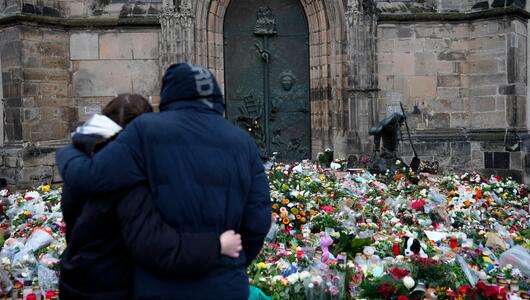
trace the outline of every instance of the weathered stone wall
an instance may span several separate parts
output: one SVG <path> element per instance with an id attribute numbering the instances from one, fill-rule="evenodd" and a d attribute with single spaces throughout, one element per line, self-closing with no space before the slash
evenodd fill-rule
<path id="1" fill-rule="evenodd" d="M 38 16 L 57 17 L 78 17 L 101 16 L 132 17 L 155 16 L 160 12 L 161 0 L 133 1 L 87 0 L 3 0 L 0 3 L 0 16 L 8 16 L 18 14 L 29 14 Z"/>
<path id="2" fill-rule="evenodd" d="M 448 13 L 468 12 L 495 8 L 514 7 L 524 9 L 526 0 L 423 0 L 419 1 L 415 0 L 375 0 L 376 3 L 379 10 L 385 13 L 406 14 L 423 13 L 427 12 Z"/>
<path id="3" fill-rule="evenodd" d="M 0 31 L 0 58 L 2 62 L 3 95 L 4 99 L 4 141 L 9 142 L 22 141 L 22 124 L 21 120 L 22 96 L 22 90 L 23 74 L 21 58 L 22 44 L 20 40 L 20 28 L 8 28 Z"/>
<path id="4" fill-rule="evenodd" d="M 23 25 L 17 25 L 0 29 L 0 59 L 2 63 L 2 75 L 5 118 L 5 145 L 2 149 L 0 162 L 1 166 L 0 176 L 8 178 L 9 183 L 21 187 L 26 186 L 38 181 L 49 181 L 58 180 L 57 173 L 54 169 L 54 152 L 57 147 L 65 144 L 76 126 L 94 113 L 100 112 L 100 108 L 119 93 L 137 93 L 150 97 L 156 105 L 158 99 L 160 76 L 158 45 L 158 29 L 127 29 L 73 30 Z"/>
<path id="5" fill-rule="evenodd" d="M 66 139 L 78 120 L 72 99 L 71 82 L 69 70 L 70 66 L 68 33 L 64 31 L 41 28 L 21 26 L 20 40 L 21 44 L 21 63 L 24 80 L 22 84 L 22 101 L 20 110 L 16 111 L 16 115 L 20 115 L 22 127 L 22 136 L 18 139 L 24 142 L 41 142 Z"/>
<path id="6" fill-rule="evenodd" d="M 399 111 L 399 101 L 405 105 L 408 116 L 408 121 L 416 140 L 421 142 L 417 145 L 418 154 L 424 159 L 440 161 L 444 169 L 473 169 L 514 175 L 522 179 L 524 167 L 522 163 L 520 149 L 507 150 L 517 144 L 519 133 L 526 130 L 526 70 L 527 36 L 526 21 L 516 18 L 495 19 L 445 23 L 433 22 L 416 22 L 384 23 L 379 25 L 378 37 L 379 105 L 381 118 L 391 111 Z M 411 148 L 406 143 L 402 148 L 402 155 L 411 156 Z"/>
<path id="7" fill-rule="evenodd" d="M 158 98 L 160 83 L 160 77 L 158 45 L 158 30 L 118 30 L 114 31 L 79 31 L 71 32 L 69 39 L 71 58 L 71 70 L 73 89 L 73 96 L 80 120 L 84 120 L 92 114 L 100 111 L 101 106 L 120 93 L 136 93 L 151 97 L 155 102 Z"/>

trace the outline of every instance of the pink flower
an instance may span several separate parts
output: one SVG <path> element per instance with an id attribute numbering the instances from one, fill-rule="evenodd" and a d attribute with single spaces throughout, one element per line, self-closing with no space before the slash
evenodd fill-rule
<path id="1" fill-rule="evenodd" d="M 327 213 L 332 213 L 334 211 L 334 207 L 330 206 L 323 206 L 319 207 L 322 208 L 320 209 Z"/>

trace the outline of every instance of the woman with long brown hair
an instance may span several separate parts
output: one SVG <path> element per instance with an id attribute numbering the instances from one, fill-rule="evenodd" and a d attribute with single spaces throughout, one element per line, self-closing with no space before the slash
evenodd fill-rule
<path id="1" fill-rule="evenodd" d="M 133 269 L 136 264 L 162 274 L 191 277 L 203 274 L 216 265 L 221 255 L 237 257 L 241 248 L 241 237 L 232 231 L 224 232 L 220 237 L 212 233 L 183 233 L 177 231 L 163 221 L 150 197 L 148 187 L 144 182 L 129 190 L 103 194 L 89 194 L 82 190 L 74 190 L 65 184 L 61 203 L 66 229 L 67 247 L 61 259 L 60 298 L 64 300 L 74 299 L 121 300 L 132 299 L 133 281 Z M 73 145 L 88 155 L 94 155 L 118 135 L 120 131 L 139 115 L 152 112 L 152 107 L 145 98 L 139 95 L 123 94 L 115 98 L 103 108 L 102 115 L 95 115 L 82 126 L 77 129 L 73 137 Z"/>

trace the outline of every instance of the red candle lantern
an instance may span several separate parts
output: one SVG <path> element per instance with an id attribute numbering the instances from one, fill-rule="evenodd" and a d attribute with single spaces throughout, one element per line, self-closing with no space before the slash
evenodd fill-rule
<path id="1" fill-rule="evenodd" d="M 401 251 L 399 242 L 394 242 L 393 247 L 392 245 L 392 249 L 394 256 L 397 256 L 401 254 Z"/>
<path id="2" fill-rule="evenodd" d="M 453 248 L 453 249 L 458 247 L 458 242 L 456 237 L 454 235 L 452 238 L 451 236 L 450 243 L 450 247 Z"/>

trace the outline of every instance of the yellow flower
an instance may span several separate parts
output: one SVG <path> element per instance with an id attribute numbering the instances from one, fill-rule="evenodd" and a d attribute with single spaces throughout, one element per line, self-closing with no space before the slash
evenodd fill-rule
<path id="1" fill-rule="evenodd" d="M 509 194 L 508 193 L 504 193 L 502 196 L 502 198 L 506 200 L 507 198 L 508 200 Z"/>
<path id="2" fill-rule="evenodd" d="M 298 212 L 299 212 L 297 208 L 293 207 L 291 210 L 292 213 L 294 214 L 298 214 Z"/>
<path id="3" fill-rule="evenodd" d="M 296 195 L 296 198 L 299 200 L 303 199 L 303 195 L 304 194 L 300 193 Z"/>
<path id="4" fill-rule="evenodd" d="M 26 210 L 25 211 L 24 209 L 23 214 L 27 216 L 30 215 L 30 212 Z"/>
<path id="5" fill-rule="evenodd" d="M 267 266 L 264 262 L 260 262 L 259 264 L 258 262 L 258 266 L 260 269 L 264 269 L 268 267 Z"/>
<path id="6" fill-rule="evenodd" d="M 51 189 L 49 185 L 45 185 L 41 187 L 41 192 L 45 192 L 45 193 L 50 191 L 50 189 Z"/>
<path id="7" fill-rule="evenodd" d="M 285 184 L 284 185 L 283 183 L 282 188 L 284 191 L 288 191 L 289 189 L 289 185 Z"/>

